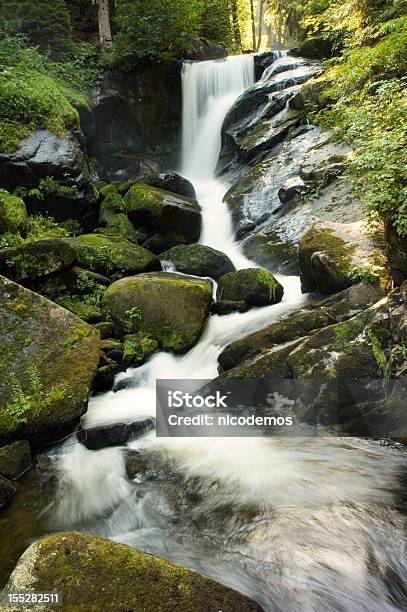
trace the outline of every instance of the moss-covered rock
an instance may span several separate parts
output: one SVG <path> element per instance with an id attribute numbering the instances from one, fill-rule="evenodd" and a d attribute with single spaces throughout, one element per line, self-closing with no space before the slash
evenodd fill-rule
<path id="1" fill-rule="evenodd" d="M 63 308 L 5 278 L 0 277 L 0 317 L 2 321 L 0 336 L 0 443 L 5 444 L 17 440 L 26 439 L 37 446 L 45 442 L 52 442 L 67 433 L 77 421 L 86 408 L 89 389 L 99 361 L 99 332 Z"/>
<path id="2" fill-rule="evenodd" d="M 174 265 L 177 271 L 198 276 L 207 276 L 217 280 L 226 273 L 234 271 L 235 267 L 229 257 L 223 253 L 210 247 L 202 245 L 178 245 L 160 254 L 161 261 L 169 261 Z"/>
<path id="3" fill-rule="evenodd" d="M 191 571 L 125 545 L 85 534 L 69 532 L 56 534 L 40 540 L 31 545 L 21 557 L 5 588 L 6 592 L 20 591 L 59 592 L 66 612 L 109 610 L 131 610 L 138 612 L 149 610 L 157 612 L 205 612 L 212 610 L 227 612 L 259 612 L 263 609 L 256 603 L 237 592 Z"/>
<path id="4" fill-rule="evenodd" d="M 0 233 L 5 232 L 16 233 L 20 232 L 24 233 L 27 228 L 27 221 L 28 219 L 25 205 L 22 199 L 16 196 L 9 194 L 5 189 L 0 189 Z"/>
<path id="5" fill-rule="evenodd" d="M 18 478 L 31 467 L 32 463 L 31 456 L 31 450 L 28 441 L 24 440 L 20 440 L 8 445 L 4 446 L 0 448 L 0 474 L 9 479 L 13 480 Z"/>
<path id="6" fill-rule="evenodd" d="M 159 273 L 148 273 L 121 279 L 112 284 L 107 290 L 104 296 L 104 308 L 113 321 L 119 333 L 124 334 L 142 332 L 158 342 L 161 348 L 178 352 L 184 352 L 193 346 L 199 338 L 203 330 L 208 315 L 212 298 L 212 282 L 175 274 L 163 272 Z"/>
<path id="7" fill-rule="evenodd" d="M 284 293 L 283 287 L 281 285 L 270 272 L 257 268 L 250 268 L 228 273 L 219 279 L 217 291 L 217 301 L 229 300 L 234 301 L 243 301 L 252 306 L 261 306 L 275 304 L 281 301 Z"/>
<path id="8" fill-rule="evenodd" d="M 302 292 L 315 291 L 328 295 L 342 290 L 360 281 L 371 282 L 379 285 L 383 277 L 387 277 L 383 262 L 382 255 L 372 243 L 366 231 L 365 223 L 361 221 L 352 223 L 323 222 L 314 224 L 305 234 L 299 244 L 299 261 Z"/>
<path id="9" fill-rule="evenodd" d="M 143 178 L 143 182 L 148 185 L 162 189 L 192 199 L 196 199 L 196 194 L 192 183 L 177 173 L 172 172 L 170 173 L 164 173 L 153 175 L 149 175 Z"/>
<path id="10" fill-rule="evenodd" d="M 132 186 L 124 197 L 125 211 L 132 222 L 137 226 L 142 226 L 162 234 L 173 232 L 185 237 L 186 242 L 194 242 L 198 240 L 201 228 L 201 214 L 200 207 L 196 200 L 177 195 L 168 191 L 144 184 L 139 183 Z"/>
<path id="11" fill-rule="evenodd" d="M 136 274 L 147 271 L 160 270 L 161 266 L 157 257 L 152 253 L 142 247 L 136 245 L 123 238 L 96 234 L 86 234 L 70 240 L 70 243 L 75 251 L 79 264 L 93 271 L 113 277 L 117 278 L 131 274 Z"/>
<path id="12" fill-rule="evenodd" d="M 125 366 L 132 365 L 139 366 L 158 349 L 158 341 L 143 333 L 144 332 L 138 332 L 140 333 L 126 335 L 124 339 L 123 362 Z"/>
<path id="13" fill-rule="evenodd" d="M 105 227 L 96 229 L 96 232 L 104 235 L 117 237 L 126 239 L 135 244 L 139 244 L 140 238 L 140 232 L 137 232 L 132 223 L 124 213 L 116 213 L 106 214 L 106 210 L 103 216 Z"/>
<path id="14" fill-rule="evenodd" d="M 64 240 L 54 239 L 56 240 L 44 240 L 28 243 L 5 249 L 0 251 L 0 273 L 15 281 L 19 281 L 34 280 L 58 271 L 66 269 L 72 266 L 75 261 L 76 257 L 74 249 Z"/>
<path id="15" fill-rule="evenodd" d="M 99 331 L 101 339 L 105 339 L 114 336 L 115 332 L 114 324 L 110 321 L 104 321 L 94 324 L 94 327 Z"/>

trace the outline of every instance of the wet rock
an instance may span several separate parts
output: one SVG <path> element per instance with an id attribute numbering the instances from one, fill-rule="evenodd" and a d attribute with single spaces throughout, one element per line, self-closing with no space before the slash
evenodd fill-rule
<path id="1" fill-rule="evenodd" d="M 17 233 L 19 232 L 24 233 L 27 228 L 27 214 L 26 207 L 22 199 L 14 195 L 9 194 L 6 190 L 0 188 L 0 233 L 4 232 Z"/>
<path id="2" fill-rule="evenodd" d="M 156 175 L 151 175 L 144 177 L 143 182 L 148 185 L 171 192 L 192 199 L 196 199 L 196 195 L 195 190 L 191 182 L 177 173 L 172 172 L 170 173 L 163 173 Z"/>
<path id="3" fill-rule="evenodd" d="M 288 238 L 284 238 L 280 232 L 271 225 L 247 238 L 242 245 L 244 254 L 253 261 L 267 269 L 289 275 L 298 275 L 298 260 L 297 245 Z"/>
<path id="4" fill-rule="evenodd" d="M 134 452 L 130 452 L 126 460 L 126 470 L 127 476 L 131 479 L 133 479 L 141 474 L 145 473 L 147 470 L 147 466 L 140 453 Z"/>
<path id="5" fill-rule="evenodd" d="M 0 509 L 7 504 L 12 497 L 13 497 L 17 490 L 16 486 L 10 481 L 5 478 L 0 474 Z"/>
<path id="6" fill-rule="evenodd" d="M 133 436 L 139 437 L 154 428 L 154 419 L 148 418 L 143 420 L 125 424 L 121 423 L 81 429 L 77 433 L 79 441 L 90 450 L 96 450 L 107 447 L 124 444 Z"/>
<path id="7" fill-rule="evenodd" d="M 120 369 L 119 365 L 113 359 L 109 359 L 109 362 L 102 365 L 98 367 L 95 375 L 93 381 L 92 387 L 92 391 L 97 392 L 103 392 L 108 391 L 112 389 L 114 384 L 114 380 L 116 375 Z"/>
<path id="8" fill-rule="evenodd" d="M 290 178 L 286 180 L 283 186 L 278 190 L 278 195 L 282 203 L 287 203 L 291 201 L 298 196 L 311 192 L 311 186 L 304 183 L 301 177 L 296 176 Z"/>
<path id="9" fill-rule="evenodd" d="M 55 441 L 69 433 L 86 408 L 88 395 L 99 359 L 99 333 L 71 313 L 46 299 L 0 276 L 0 310 L 2 325 L 0 334 L 1 356 L 0 379 L 0 445 L 23 439 L 38 447 L 42 444 Z"/>
<path id="10" fill-rule="evenodd" d="M 34 280 L 48 275 L 55 272 L 70 268 L 75 261 L 76 257 L 75 251 L 66 241 L 55 239 L 32 242 L 1 250 L 0 253 L 0 273 L 13 280 L 19 281 Z"/>
<path id="11" fill-rule="evenodd" d="M 210 247 L 198 245 L 182 245 L 176 246 L 169 250 L 161 253 L 160 257 L 161 261 L 169 261 L 174 265 L 176 270 L 180 272 L 197 276 L 207 276 L 217 280 L 226 273 L 236 270 L 228 256 L 221 252 Z"/>
<path id="12" fill-rule="evenodd" d="M 107 290 L 104 296 L 104 307 L 114 323 L 118 332 L 122 334 L 142 332 L 159 342 L 161 348 L 178 352 L 184 352 L 196 344 L 202 332 L 208 316 L 212 297 L 212 282 L 182 275 L 162 272 L 160 273 L 148 273 L 122 279 L 112 284 Z"/>
<path id="13" fill-rule="evenodd" d="M 282 287 L 270 272 L 256 268 L 251 268 L 225 274 L 219 280 L 217 291 L 217 301 L 242 301 L 251 306 L 262 306 L 271 304 L 275 304 L 281 301 L 284 291 Z"/>
<path id="14" fill-rule="evenodd" d="M 326 309 L 318 309 L 318 310 L 295 314 L 287 318 L 272 324 L 269 326 L 242 339 L 236 341 L 227 346 L 220 355 L 218 359 L 221 370 L 224 371 L 229 370 L 244 361 L 253 357 L 264 350 L 272 348 L 276 345 L 292 341 L 307 335 L 312 331 L 332 324 L 336 322 Z"/>
<path id="15" fill-rule="evenodd" d="M 47 130 L 40 130 L 35 132 L 21 143 L 20 149 L 13 153 L 0 156 L 0 185 L 11 191 L 20 186 L 29 189 L 37 188 L 41 179 L 52 177 L 55 184 L 55 188 L 48 190 L 42 198 L 38 199 L 34 196 L 26 197 L 26 204 L 30 213 L 38 213 L 50 215 L 59 222 L 69 219 L 80 219 L 82 225 L 86 227 L 95 218 L 95 207 L 96 197 L 87 160 L 82 147 L 79 133 L 69 132 L 64 137 L 59 137 Z"/>
<path id="16" fill-rule="evenodd" d="M 250 305 L 243 301 L 225 300 L 221 300 L 213 303 L 211 307 L 211 312 L 220 316 L 229 314 L 235 312 L 245 312 L 250 309 Z"/>
<path id="17" fill-rule="evenodd" d="M 142 243 L 143 246 L 152 252 L 159 255 L 173 247 L 181 244 L 185 244 L 186 241 L 185 236 L 174 232 L 167 232 L 163 234 L 156 233 L 152 233 L 145 238 Z"/>
<path id="18" fill-rule="evenodd" d="M 30 444 L 25 440 L 20 440 L 8 445 L 4 446 L 0 448 L 0 474 L 5 478 L 13 480 L 17 479 L 31 467 L 32 463 Z"/>
<path id="19" fill-rule="evenodd" d="M 20 559 L 5 588 L 5 592 L 18 592 L 32 589 L 38 592 L 46 588 L 61 594 L 62 601 L 68 602 L 72 609 L 87 608 L 106 609 L 106 602 L 113 602 L 117 610 L 157 610 L 157 601 L 162 609 L 177 612 L 204 612 L 211 610 L 250 612 L 261 612 L 261 606 L 241 594 L 196 573 L 128 546 L 82 533 L 66 533 L 62 532 L 39 540 L 30 546 Z"/>
<path id="20" fill-rule="evenodd" d="M 292 378 L 291 370 L 288 361 L 288 357 L 293 350 L 302 343 L 303 339 L 298 339 L 288 343 L 284 347 L 276 346 L 270 349 L 264 350 L 221 374 L 219 379 L 247 379 L 258 380 L 266 378 L 277 378 L 288 379 Z"/>
<path id="21" fill-rule="evenodd" d="M 70 243 L 76 254 L 76 257 L 79 264 L 91 270 L 101 274 L 116 278 L 132 274 L 137 274 L 142 272 L 161 269 L 160 263 L 157 257 L 146 249 L 130 242 L 123 238 L 116 238 L 112 236 L 106 236 L 95 234 L 86 234 L 70 240 Z"/>
<path id="22" fill-rule="evenodd" d="M 331 317 L 340 322 L 353 317 L 362 311 L 372 306 L 385 296 L 385 291 L 379 285 L 368 283 L 358 283 L 317 303 L 315 307 L 321 307 L 325 309 Z"/>
<path id="23" fill-rule="evenodd" d="M 139 183 L 130 188 L 124 198 L 125 208 L 129 218 L 136 226 L 140 225 L 148 229 L 162 234 L 173 233 L 184 237 L 186 242 L 193 242 L 198 240 L 201 228 L 201 214 L 200 207 L 196 200 L 177 195 L 171 192 Z"/>
<path id="24" fill-rule="evenodd" d="M 333 179 L 342 173 L 348 163 L 352 150 L 350 146 L 340 143 L 330 143 L 328 142 L 311 150 L 303 162 L 300 167 L 300 175 L 303 180 L 308 181 L 316 181 L 326 183 Z"/>
<path id="25" fill-rule="evenodd" d="M 369 238 L 364 221 L 351 223 L 337 223 L 327 222 L 316 224 L 306 232 L 299 244 L 299 261 L 302 292 L 315 291 L 328 295 L 345 289 L 364 276 L 368 282 L 379 283 L 380 279 L 375 267 L 380 255 Z"/>

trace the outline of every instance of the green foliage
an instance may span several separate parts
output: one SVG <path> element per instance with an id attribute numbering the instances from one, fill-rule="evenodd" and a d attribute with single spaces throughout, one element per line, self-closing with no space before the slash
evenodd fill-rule
<path id="1" fill-rule="evenodd" d="M 354 284 L 358 283 L 369 284 L 378 284 L 380 280 L 380 273 L 384 269 L 378 266 L 369 265 L 365 265 L 367 266 L 354 267 L 350 272 L 348 276 Z"/>
<path id="2" fill-rule="evenodd" d="M 33 215 L 28 217 L 27 222 L 27 232 L 23 237 L 19 234 L 15 234 L 8 232 L 0 235 L 0 249 L 6 248 L 40 240 L 54 239 L 68 237 L 70 234 L 66 228 L 56 223 L 52 217 L 45 217 L 41 215 Z"/>
<path id="3" fill-rule="evenodd" d="M 137 325 L 142 319 L 142 315 L 141 311 L 139 307 L 136 306 L 126 311 L 125 315 L 124 326 L 125 330 L 129 333 L 131 333 L 137 329 Z"/>
<path id="4" fill-rule="evenodd" d="M 124 0 L 118 0 L 117 7 L 117 20 L 120 30 L 115 39 L 114 52 L 116 59 L 126 67 L 131 68 L 141 58 L 147 57 L 152 58 L 168 55 L 175 56 L 181 55 L 190 48 L 192 39 L 197 38 L 201 25 L 201 18 L 204 8 L 203 0 L 148 0 L 135 0 L 131 2 Z"/>
<path id="5" fill-rule="evenodd" d="M 231 23 L 229 2 L 226 0 L 205 0 L 205 9 L 202 18 L 202 22 L 201 35 L 206 39 L 213 43 L 222 45 L 226 48 L 231 48 L 233 44 L 232 24 Z"/>

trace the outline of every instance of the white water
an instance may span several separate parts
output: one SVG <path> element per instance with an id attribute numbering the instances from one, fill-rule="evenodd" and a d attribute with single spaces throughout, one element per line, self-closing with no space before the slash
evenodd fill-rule
<path id="1" fill-rule="evenodd" d="M 229 439 L 156 439 L 153 433 L 127 446 L 140 451 L 148 464 L 150 479 L 140 477 L 132 484 L 125 476 L 123 447 L 90 452 L 80 445 L 67 446 L 56 458 L 60 489 L 52 514 L 59 528 L 82 528 L 168 558 L 248 593 L 268 610 L 290 612 L 304 611 L 387 612 L 403 609 L 388 597 L 388 581 L 397 576 L 401 583 L 406 579 L 403 519 L 394 508 L 394 495 L 399 471 L 405 468 L 404 458 L 397 452 L 356 440 L 320 439 L 311 440 Z M 185 65 L 183 73 L 184 119 L 182 172 L 194 182 L 203 215 L 202 243 L 225 251 L 239 268 L 255 265 L 242 255 L 233 237 L 229 213 L 221 198 L 228 187 L 213 176 L 220 143 L 220 129 L 223 118 L 235 98 L 252 82 L 253 58 L 247 56 L 227 61 Z M 297 277 L 279 277 L 286 291 L 282 304 L 221 317 L 212 316 L 198 345 L 182 357 L 160 352 L 144 365 L 120 376 L 132 379 L 129 388 L 93 397 L 83 422 L 87 425 L 134 420 L 155 413 L 155 379 L 160 378 L 214 378 L 217 373 L 217 358 L 224 345 L 269 323 L 303 303 Z"/>

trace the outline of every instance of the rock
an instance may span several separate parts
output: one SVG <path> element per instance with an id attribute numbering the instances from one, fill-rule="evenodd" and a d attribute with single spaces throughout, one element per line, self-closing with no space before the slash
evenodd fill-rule
<path id="1" fill-rule="evenodd" d="M 243 301 L 252 306 L 261 306 L 275 304 L 281 301 L 284 293 L 283 288 L 270 272 L 257 268 L 250 268 L 226 274 L 219 279 L 217 290 L 217 301 L 229 300 L 236 301 Z"/>
<path id="2" fill-rule="evenodd" d="M 139 231 L 136 230 L 126 215 L 122 213 L 115 214 L 110 211 L 104 211 L 104 219 L 106 227 L 102 228 L 97 228 L 94 232 L 110 236 L 126 239 L 135 244 L 139 244 L 142 237 Z M 106 214 L 108 212 L 111 214 Z"/>
<path id="3" fill-rule="evenodd" d="M 172 172 L 170 173 L 163 173 L 156 175 L 149 175 L 143 178 L 143 183 L 148 185 L 171 192 L 192 199 L 196 200 L 196 193 L 192 183 L 177 173 Z"/>
<path id="4" fill-rule="evenodd" d="M 217 280 L 226 273 L 234 271 L 235 267 L 229 257 L 223 253 L 210 247 L 202 245 L 178 245 L 167 251 L 160 254 L 161 261 L 169 261 L 174 265 L 176 270 L 180 272 L 197 276 L 207 276 Z"/>
<path id="5" fill-rule="evenodd" d="M 139 437 L 143 435 L 147 432 L 153 429 L 155 424 L 154 419 L 150 418 L 130 423 L 120 423 L 105 425 L 89 428 L 79 429 L 77 435 L 80 442 L 90 450 L 96 450 L 107 447 L 124 444 L 128 441 L 131 436 Z"/>
<path id="6" fill-rule="evenodd" d="M 68 311 L 5 278 L 0 277 L 0 310 L 2 323 L 0 349 L 1 356 L 0 379 L 0 444 L 5 444 L 26 438 L 34 446 L 57 441 L 70 431 L 86 408 L 89 390 L 99 361 L 99 333 L 92 327 L 86 324 Z"/>
<path id="7" fill-rule="evenodd" d="M 133 479 L 141 474 L 145 473 L 147 470 L 146 464 L 140 454 L 136 452 L 130 452 L 126 460 L 126 470 L 127 476 L 131 479 Z"/>
<path id="8" fill-rule="evenodd" d="M 348 145 L 341 143 L 332 143 L 328 142 L 314 148 L 310 151 L 300 167 L 300 175 L 303 180 L 308 181 L 317 181 L 325 184 L 343 172 L 350 158 L 352 150 Z"/>
<path id="9" fill-rule="evenodd" d="M 113 359 L 109 359 L 109 363 L 107 363 L 99 367 L 98 368 L 94 377 L 92 387 L 92 391 L 97 392 L 103 392 L 108 391 L 112 389 L 114 385 L 114 380 L 116 375 L 120 369 L 117 363 Z"/>
<path id="10" fill-rule="evenodd" d="M 99 323 L 94 324 L 94 327 L 99 331 L 101 339 L 105 339 L 110 337 L 114 335 L 115 331 L 114 325 L 112 322 L 108 321 L 104 321 Z"/>
<path id="11" fill-rule="evenodd" d="M 0 448 L 0 474 L 6 478 L 13 480 L 17 479 L 31 467 L 32 463 L 30 444 L 25 440 L 20 440 L 8 445 L 4 446 Z"/>
<path id="12" fill-rule="evenodd" d="M 213 303 L 211 307 L 211 312 L 220 316 L 230 314 L 234 312 L 238 312 L 242 313 L 248 311 L 251 306 L 244 301 L 222 300 Z"/>
<path id="13" fill-rule="evenodd" d="M 76 237 L 69 241 L 75 251 L 79 264 L 93 271 L 116 278 L 132 274 L 136 274 L 147 271 L 160 270 L 161 266 L 159 260 L 154 254 L 142 247 L 136 245 L 123 238 L 116 238 L 112 236 L 105 236 L 97 234 L 87 234 Z"/>
<path id="14" fill-rule="evenodd" d="M 27 213 L 25 205 L 22 199 L 14 195 L 9 194 L 5 189 L 0 189 L 0 233 L 4 232 L 17 233 L 24 233 L 27 228 Z"/>
<path id="15" fill-rule="evenodd" d="M 256 81 L 260 80 L 264 70 L 273 64 L 280 56 L 280 51 L 267 51 L 269 52 L 256 53 L 254 56 L 255 75 Z"/>
<path id="16" fill-rule="evenodd" d="M 318 308 L 322 308 L 327 311 L 332 318 L 339 322 L 353 317 L 381 300 L 385 296 L 385 292 L 379 285 L 368 283 L 359 283 L 329 297 L 319 302 L 315 306 Z"/>
<path id="17" fill-rule="evenodd" d="M 298 275 L 298 254 L 296 244 L 288 238 L 284 237 L 283 233 L 273 229 L 273 223 L 271 225 L 251 235 L 242 244 L 244 254 L 251 260 L 265 268 L 273 271 L 289 275 Z M 284 230 L 282 222 L 279 226 Z"/>
<path id="18" fill-rule="evenodd" d="M 261 330 L 234 342 L 227 346 L 220 355 L 218 359 L 220 367 L 222 371 L 229 370 L 244 361 L 251 358 L 260 353 L 265 349 L 273 348 L 276 345 L 292 341 L 307 335 L 312 331 L 332 324 L 336 322 L 326 309 L 317 309 L 317 310 L 295 314 L 287 318 L 272 324 Z"/>
<path id="19" fill-rule="evenodd" d="M 109 338 L 107 339 L 102 339 L 100 345 L 101 350 L 106 352 L 112 350 L 119 349 L 123 349 L 123 345 L 122 344 L 119 340 Z"/>
<path id="20" fill-rule="evenodd" d="M 158 342 L 161 348 L 178 352 L 185 352 L 196 344 L 202 332 L 209 313 L 210 306 L 212 299 L 212 283 L 208 281 L 186 276 L 163 272 L 142 274 L 117 281 L 108 288 L 104 296 L 104 305 L 107 312 L 112 319 L 119 333 L 132 333 L 143 332 Z"/>
<path id="21" fill-rule="evenodd" d="M 0 509 L 7 504 L 12 497 L 13 497 L 17 490 L 16 486 L 11 482 L 2 476 L 0 474 Z"/>
<path id="22" fill-rule="evenodd" d="M 226 612 L 261 612 L 262 608 L 256 603 L 241 594 L 196 573 L 125 545 L 81 533 L 62 532 L 41 539 L 31 545 L 19 560 L 5 588 L 6 592 L 36 591 L 59 592 L 63 602 L 73 610 L 84 609 L 102 610 L 111 605 L 116 609 L 138 612 L 161 609 L 176 612 L 205 612 L 209 610 L 222 610 Z"/>
<path id="23" fill-rule="evenodd" d="M 278 194 L 280 201 L 284 204 L 292 201 L 296 197 L 310 192 L 311 190 L 310 185 L 305 184 L 302 178 L 298 176 L 290 178 L 286 180 L 283 186 L 279 189 Z"/>
<path id="24" fill-rule="evenodd" d="M 201 227 L 201 214 L 200 207 L 196 200 L 179 196 L 164 190 L 139 183 L 130 188 L 124 198 L 126 211 L 130 220 L 137 226 L 141 226 L 164 235 L 170 233 L 183 237 L 188 242 L 193 242 L 199 239 Z"/>
<path id="25" fill-rule="evenodd" d="M 385 226 L 386 253 L 391 271 L 392 277 L 396 285 L 400 285 L 407 277 L 407 238 L 398 234 L 393 224 L 393 219 L 389 216 L 386 221 Z"/>
<path id="26" fill-rule="evenodd" d="M 216 45 L 208 43 L 205 39 L 199 39 L 192 42 L 192 49 L 187 52 L 187 59 L 195 61 L 203 61 L 221 59 L 225 58 L 228 54 L 226 49 L 220 45 Z"/>
<path id="27" fill-rule="evenodd" d="M 13 280 L 19 281 L 34 280 L 65 269 L 70 268 L 75 261 L 76 257 L 75 250 L 64 240 L 55 239 L 51 240 L 44 240 L 22 244 L 17 246 L 4 249 L 0 251 L 0 273 Z"/>
<path id="28" fill-rule="evenodd" d="M 292 379 L 292 373 L 288 362 L 288 358 L 292 351 L 302 343 L 303 339 L 298 339 L 281 346 L 276 346 L 270 349 L 261 351 L 260 353 L 246 360 L 220 375 L 220 379 L 248 379 L 260 380 L 266 378 L 271 378 Z"/>
<path id="29" fill-rule="evenodd" d="M 299 244 L 299 261 L 302 292 L 315 291 L 328 295 L 342 290 L 363 278 L 367 281 L 379 283 L 379 274 L 384 272 L 375 264 L 380 258 L 380 254 L 374 246 L 367 233 L 364 221 L 350 223 L 341 223 L 325 222 L 317 223 L 306 232 Z"/>
<path id="30" fill-rule="evenodd" d="M 138 366 L 145 362 L 158 348 L 158 341 L 143 333 L 139 332 L 140 333 L 126 335 L 124 339 L 123 362 L 126 366 L 131 365 Z"/>
<path id="31" fill-rule="evenodd" d="M 53 216 L 58 222 L 70 219 L 80 219 L 82 226 L 86 227 L 94 221 L 96 196 L 87 159 L 83 151 L 79 133 L 67 132 L 62 138 L 47 130 L 40 130 L 35 132 L 21 143 L 20 149 L 13 153 L 0 156 L 0 185 L 11 191 L 20 186 L 30 190 L 38 187 L 41 180 L 52 177 L 53 187 L 44 191 L 41 198 L 31 195 L 26 198 L 26 204 L 30 213 L 39 213 Z"/>

